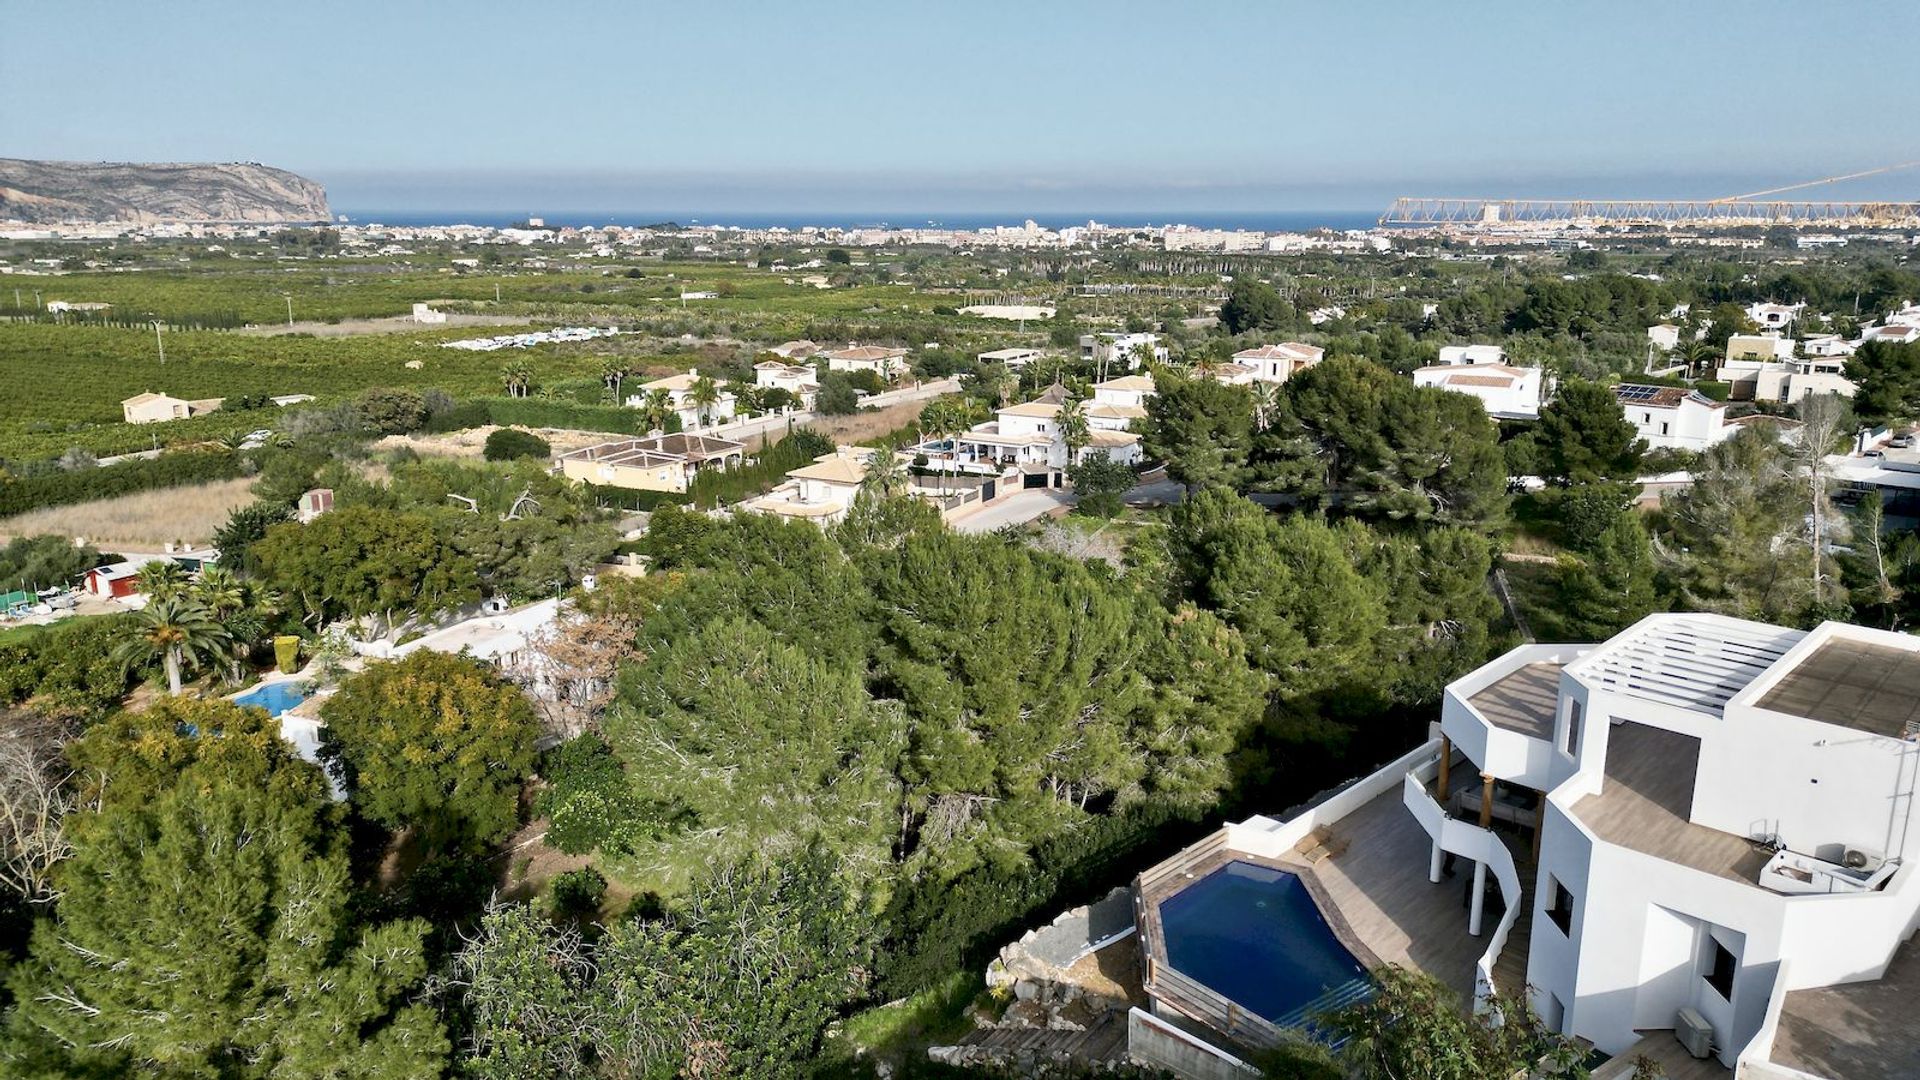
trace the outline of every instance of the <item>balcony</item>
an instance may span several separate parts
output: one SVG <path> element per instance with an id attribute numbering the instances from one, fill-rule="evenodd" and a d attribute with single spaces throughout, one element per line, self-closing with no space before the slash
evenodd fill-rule
<path id="1" fill-rule="evenodd" d="M 1447 688 L 1442 707 L 1442 731 L 1455 749 L 1465 754 L 1477 769 L 1502 780 L 1539 790 L 1552 787 L 1552 760 L 1561 668 L 1579 656 L 1578 646 L 1540 645 L 1516 649 L 1454 682 Z"/>
<path id="2" fill-rule="evenodd" d="M 1438 769 L 1438 757 L 1405 773 L 1401 800 L 1432 842 L 1428 878 L 1434 885 L 1441 882 L 1444 853 L 1471 860 L 1475 867 L 1467 931 L 1476 938 L 1484 932 L 1484 884 L 1487 874 L 1496 879 L 1504 908 L 1474 966 L 1473 1000 L 1476 1011 L 1494 1008 L 1498 993 L 1521 993 L 1524 988 L 1526 934 L 1520 940 L 1521 956 L 1502 959 L 1509 939 L 1527 909 L 1517 865 L 1512 851 L 1497 833 L 1450 816 L 1433 795 L 1432 788 Z M 1504 977 L 1496 980 L 1496 969 Z"/>

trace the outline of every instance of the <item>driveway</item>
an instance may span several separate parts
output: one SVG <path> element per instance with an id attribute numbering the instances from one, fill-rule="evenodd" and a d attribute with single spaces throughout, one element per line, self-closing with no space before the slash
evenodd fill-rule
<path id="1" fill-rule="evenodd" d="M 1008 525 L 1023 524 L 1072 505 L 1072 496 L 1067 492 L 1049 489 L 1029 489 L 1019 491 L 971 511 L 950 521 L 951 527 L 957 531 L 967 533 L 986 533 Z"/>

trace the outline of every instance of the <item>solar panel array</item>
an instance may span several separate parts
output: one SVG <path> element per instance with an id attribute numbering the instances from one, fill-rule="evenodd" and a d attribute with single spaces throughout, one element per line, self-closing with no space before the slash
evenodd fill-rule
<path id="1" fill-rule="evenodd" d="M 1615 387 L 1615 392 L 1618 399 L 1627 402 L 1633 402 L 1650 400 L 1658 396 L 1666 387 L 1636 384 L 1623 384 Z"/>

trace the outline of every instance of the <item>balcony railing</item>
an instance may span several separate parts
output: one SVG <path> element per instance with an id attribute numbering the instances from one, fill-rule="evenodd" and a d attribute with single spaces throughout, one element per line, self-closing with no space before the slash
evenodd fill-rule
<path id="1" fill-rule="evenodd" d="M 1489 937 L 1488 946 L 1476 963 L 1474 1002 L 1476 1012 L 1496 1009 L 1493 971 L 1510 933 L 1520 915 L 1524 901 L 1518 871 L 1511 852 L 1494 832 L 1451 817 L 1432 795 L 1429 786 L 1437 772 L 1438 756 L 1407 772 L 1403 783 L 1403 802 L 1430 837 L 1445 852 L 1486 864 L 1500 885 L 1505 910 Z"/>

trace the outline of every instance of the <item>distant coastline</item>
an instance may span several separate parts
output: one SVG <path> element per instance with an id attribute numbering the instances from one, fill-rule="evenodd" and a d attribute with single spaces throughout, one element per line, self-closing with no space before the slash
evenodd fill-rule
<path id="1" fill-rule="evenodd" d="M 524 212 L 470 211 L 367 210 L 348 207 L 336 209 L 356 225 L 377 224 L 400 227 L 429 227 L 459 225 L 506 227 L 523 224 L 531 214 L 553 227 L 619 226 L 634 227 L 670 222 L 681 225 L 728 226 L 752 229 L 784 228 L 929 228 L 963 230 L 1022 225 L 1028 216 L 1010 213 L 817 213 L 795 212 L 757 213 L 712 211 L 708 212 L 540 211 L 537 207 Z M 1200 228 L 1270 232 L 1302 232 L 1314 229 L 1372 229 L 1378 219 L 1378 210 L 1311 210 L 1307 211 L 1197 212 L 1106 211 L 1074 215 L 1053 213 L 1031 215 L 1039 225 L 1051 229 L 1086 224 L 1089 219 L 1113 226 L 1188 225 Z"/>

